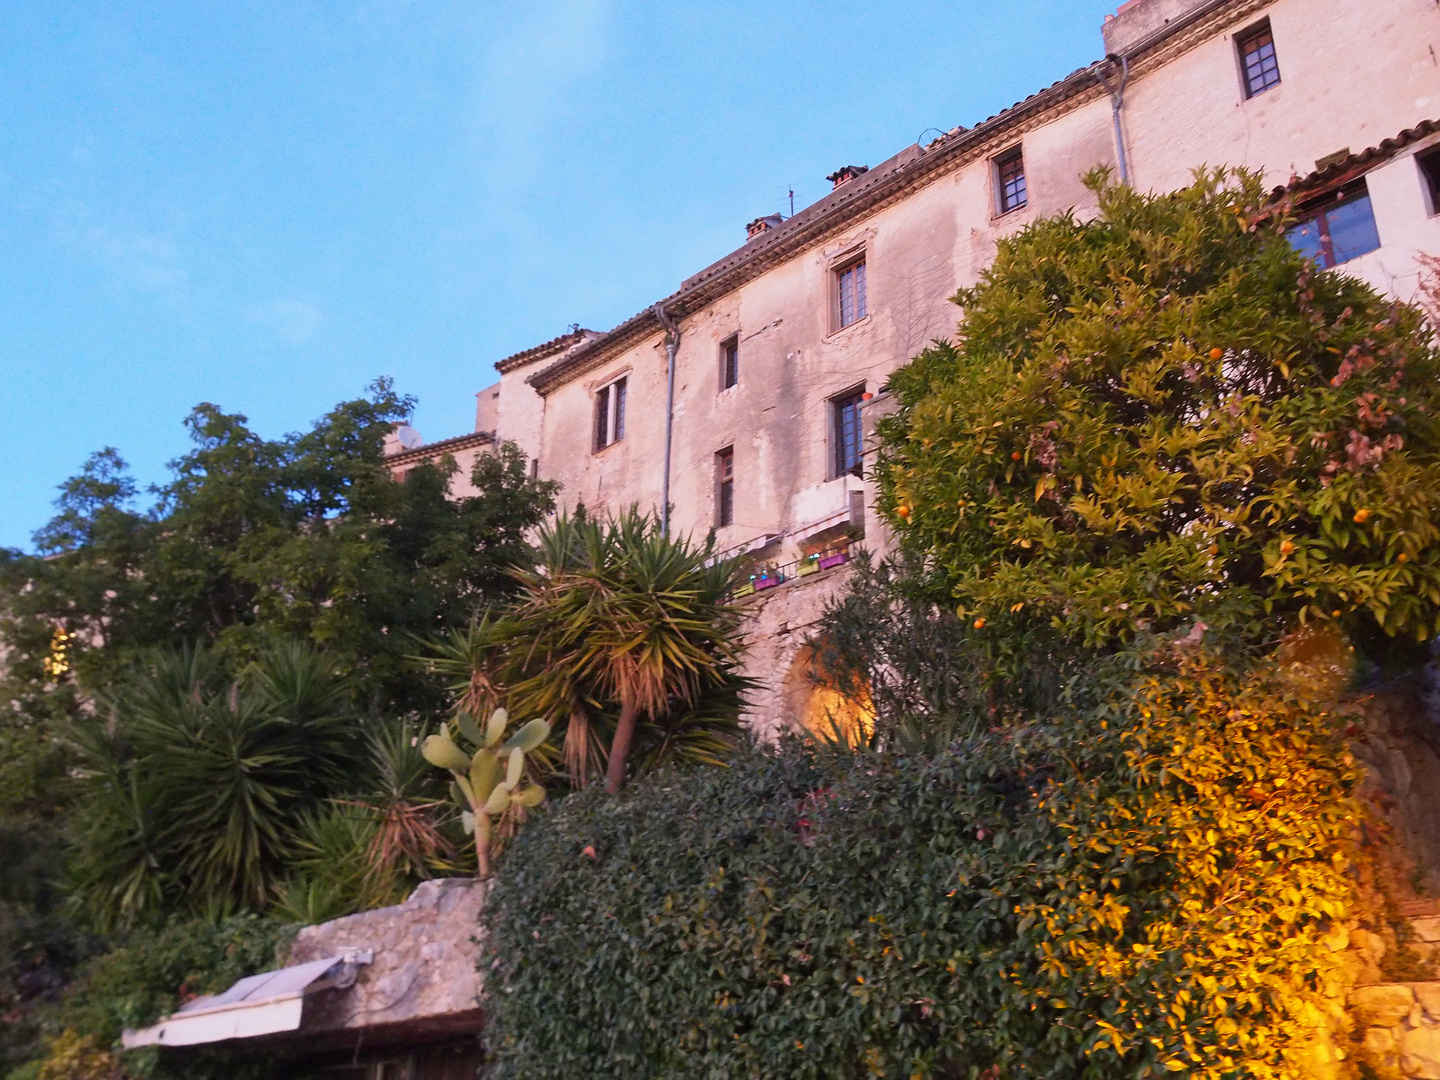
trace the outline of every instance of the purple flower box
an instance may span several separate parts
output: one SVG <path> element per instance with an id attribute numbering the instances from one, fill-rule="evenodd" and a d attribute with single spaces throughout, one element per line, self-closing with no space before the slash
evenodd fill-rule
<path id="1" fill-rule="evenodd" d="M 778 575 L 772 576 L 767 575 L 755 579 L 755 589 L 757 592 L 765 589 L 776 587 L 784 581 L 783 575 Z"/>
<path id="2" fill-rule="evenodd" d="M 824 570 L 847 563 L 849 560 L 848 552 L 838 552 L 822 557 L 819 561 L 819 569 Z"/>

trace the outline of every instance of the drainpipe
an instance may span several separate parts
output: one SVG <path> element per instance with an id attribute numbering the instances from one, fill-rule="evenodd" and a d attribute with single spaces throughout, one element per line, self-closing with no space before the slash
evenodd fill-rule
<path id="1" fill-rule="evenodd" d="M 676 361 L 681 334 L 677 323 L 668 316 L 661 304 L 656 304 L 652 310 L 664 329 L 667 359 L 667 390 L 665 412 L 665 442 L 662 487 L 662 512 L 661 516 L 662 536 L 669 537 L 670 503 L 670 487 L 673 423 L 673 407 Z"/>
<path id="2" fill-rule="evenodd" d="M 1121 184 L 1129 184 L 1129 173 L 1122 126 L 1122 113 L 1124 102 L 1124 94 L 1128 81 L 1129 64 L 1128 58 L 1111 53 L 1106 58 L 1107 62 L 1119 65 L 1120 71 L 1118 86 L 1113 86 L 1106 77 L 1101 66 L 1096 66 L 1096 78 L 1110 95 Z"/>

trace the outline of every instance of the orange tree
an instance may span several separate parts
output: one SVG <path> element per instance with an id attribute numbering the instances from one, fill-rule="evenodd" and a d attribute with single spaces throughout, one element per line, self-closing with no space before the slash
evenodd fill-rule
<path id="1" fill-rule="evenodd" d="M 979 284 L 953 298 L 965 311 L 956 343 L 938 343 L 891 377 L 899 411 L 881 422 L 880 501 L 907 549 L 928 564 L 966 623 L 998 643 L 1038 628 L 1096 647 L 1202 622 L 1252 641 L 1270 640 L 1298 622 L 1338 619 L 1348 633 L 1425 640 L 1440 630 L 1440 477 L 1436 351 L 1420 311 L 1390 301 L 1343 273 L 1323 273 L 1289 246 L 1284 216 L 1267 205 L 1257 177 L 1217 170 L 1172 195 L 1143 195 L 1092 176 L 1100 213 L 1088 222 L 1066 215 L 1043 221 L 1005 242 Z"/>

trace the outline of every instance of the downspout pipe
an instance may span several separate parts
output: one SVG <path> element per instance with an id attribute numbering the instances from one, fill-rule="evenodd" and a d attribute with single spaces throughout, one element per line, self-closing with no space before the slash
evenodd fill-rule
<path id="1" fill-rule="evenodd" d="M 1097 65 L 1095 70 L 1097 79 L 1108 93 L 1111 99 L 1112 113 L 1120 179 L 1122 184 L 1129 185 L 1130 179 L 1122 123 L 1125 90 L 1128 84 L 1129 64 L 1127 56 L 1111 53 L 1106 58 L 1106 63 L 1118 66 L 1119 70 L 1118 85 L 1113 85 L 1104 72 L 1103 64 Z"/>
<path id="2" fill-rule="evenodd" d="M 665 343 L 667 358 L 667 387 L 665 411 L 665 434 L 662 485 L 661 536 L 668 537 L 670 520 L 670 488 L 673 428 L 673 409 L 676 361 L 681 335 L 678 323 L 666 313 L 662 305 L 657 303 L 652 310 L 665 332 Z"/>

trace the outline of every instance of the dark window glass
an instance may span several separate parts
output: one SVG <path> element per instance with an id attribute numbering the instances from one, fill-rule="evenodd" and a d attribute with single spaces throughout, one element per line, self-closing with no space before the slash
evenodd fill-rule
<path id="1" fill-rule="evenodd" d="M 738 339 L 733 337 L 721 344 L 721 389 L 728 389 L 738 384 Z"/>
<path id="2" fill-rule="evenodd" d="M 861 474 L 863 459 L 861 412 L 864 390 L 858 390 L 833 400 L 835 444 L 834 470 L 837 477 L 848 473 Z"/>
<path id="3" fill-rule="evenodd" d="M 598 451 L 609 444 L 610 387 L 600 389 L 596 396 L 594 449 Z"/>
<path id="4" fill-rule="evenodd" d="M 594 447 L 596 451 L 621 440 L 625 435 L 626 379 L 622 378 L 600 389 L 596 394 L 595 409 Z"/>
<path id="5" fill-rule="evenodd" d="M 1419 156 L 1418 160 L 1423 181 L 1425 185 L 1428 204 L 1427 209 L 1430 214 L 1440 214 L 1440 149 L 1436 149 Z"/>
<path id="6" fill-rule="evenodd" d="M 866 317 L 867 313 L 866 280 L 866 263 L 862 260 L 837 271 L 839 328 L 844 328 Z"/>
<path id="7" fill-rule="evenodd" d="M 1267 23 L 1240 37 L 1238 41 L 1247 97 L 1253 97 L 1279 84 L 1281 80 L 1272 33 Z"/>
<path id="8" fill-rule="evenodd" d="M 1322 268 L 1333 267 L 1381 247 L 1367 187 L 1362 179 L 1325 198 L 1319 205 L 1308 208 L 1305 218 L 1286 233 L 1294 249 L 1314 260 Z"/>
<path id="9" fill-rule="evenodd" d="M 716 518 L 716 526 L 723 527 L 734 523 L 734 465 L 733 448 L 728 448 L 716 454 L 717 497 Z"/>
<path id="10" fill-rule="evenodd" d="M 999 210 L 1001 214 L 1025 207 L 1028 199 L 1023 153 L 1018 149 L 996 160 Z"/>

